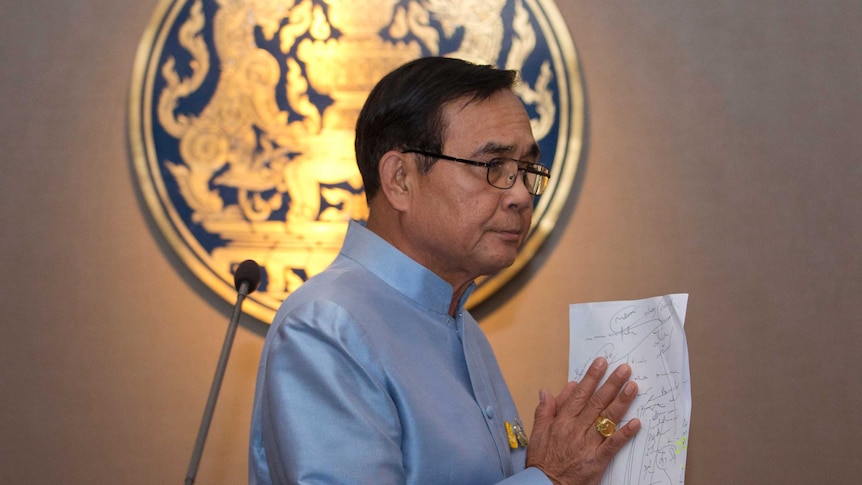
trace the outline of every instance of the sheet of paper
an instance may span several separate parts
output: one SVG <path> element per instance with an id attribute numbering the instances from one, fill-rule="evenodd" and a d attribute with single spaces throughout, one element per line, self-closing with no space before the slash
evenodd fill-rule
<path id="1" fill-rule="evenodd" d="M 569 380 L 580 380 L 592 361 L 599 356 L 606 357 L 610 370 L 626 362 L 632 367 L 632 378 L 639 386 L 638 394 L 619 426 L 637 416 L 642 422 L 641 430 L 614 458 L 600 484 L 606 485 L 629 484 L 683 484 L 684 480 L 691 409 L 691 394 L 688 352 L 683 328 L 688 298 L 688 294 L 673 294 L 640 300 L 574 304 L 570 305 L 570 335 Z"/>

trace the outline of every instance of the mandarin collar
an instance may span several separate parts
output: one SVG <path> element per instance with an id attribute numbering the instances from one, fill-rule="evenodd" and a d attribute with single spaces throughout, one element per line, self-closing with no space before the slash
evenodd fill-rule
<path id="1" fill-rule="evenodd" d="M 373 232 L 367 229 L 362 221 L 350 220 L 341 253 L 364 267 L 376 276 L 421 306 L 438 313 L 448 315 L 453 293 L 452 286 L 434 273 L 411 258 Z M 475 281 L 469 287 L 459 301 L 456 314 L 462 311 L 466 300 L 476 288 Z"/>

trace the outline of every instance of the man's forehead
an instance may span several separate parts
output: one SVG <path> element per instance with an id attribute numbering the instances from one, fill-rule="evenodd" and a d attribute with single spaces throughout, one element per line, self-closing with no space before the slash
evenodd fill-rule
<path id="1" fill-rule="evenodd" d="M 451 116 L 455 116 L 467 108 L 478 105 L 487 105 L 492 101 L 508 95 L 518 100 L 519 104 L 526 110 L 526 108 L 520 100 L 516 93 L 510 89 L 501 89 L 494 92 L 488 97 L 483 97 L 475 93 L 462 96 L 446 102 L 443 106 L 444 113 L 448 112 Z"/>
<path id="2" fill-rule="evenodd" d="M 516 94 L 510 90 L 502 90 L 495 93 L 491 98 L 477 99 L 471 96 L 465 96 L 449 102 L 443 106 L 443 146 L 463 141 L 464 137 L 471 139 L 470 153 L 465 155 L 490 155 L 538 159 L 539 155 L 539 148 L 533 136 L 529 116 L 523 104 Z M 462 115 L 469 110 L 469 121 L 463 121 Z M 483 116 L 487 109 L 488 117 Z M 492 113 L 495 109 L 502 112 Z M 516 120 L 508 122 L 504 120 Z"/>
<path id="3" fill-rule="evenodd" d="M 534 141 L 526 146 L 520 146 L 509 143 L 499 142 L 491 140 L 487 142 L 476 149 L 474 154 L 509 155 L 516 154 L 523 158 L 531 158 L 535 159 L 539 157 L 540 152 L 538 144 Z"/>
<path id="4" fill-rule="evenodd" d="M 460 146 L 461 150 L 469 150 L 469 152 L 462 152 L 461 156 L 467 156 L 478 157 L 484 155 L 485 157 L 492 156 L 515 158 L 523 160 L 537 160 L 539 156 L 539 146 L 533 137 L 533 133 L 525 113 L 524 129 L 514 130 L 510 127 L 505 127 L 498 130 L 480 121 L 470 124 L 453 124 L 451 119 L 446 123 L 443 139 L 443 148 L 446 149 L 455 145 Z M 488 122 L 493 125 L 493 120 Z"/>

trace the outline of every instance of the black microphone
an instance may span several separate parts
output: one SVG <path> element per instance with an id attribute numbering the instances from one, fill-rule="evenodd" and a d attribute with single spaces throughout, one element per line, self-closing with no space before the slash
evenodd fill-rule
<path id="1" fill-rule="evenodd" d="M 221 386 L 234 337 L 238 325 L 243 299 L 257 289 L 261 279 L 261 273 L 259 265 L 254 260 L 244 260 L 235 271 L 235 287 L 239 293 L 228 328 L 221 354 L 216 370 L 203 416 L 187 474 L 185 484 L 190 485 L 194 483 L 217 398 Z"/>
<path id="2" fill-rule="evenodd" d="M 244 260 L 238 267 L 235 273 L 234 282 L 235 280 L 235 287 L 240 295 L 244 297 L 253 292 L 258 288 L 261 278 L 261 271 L 259 265 L 253 260 Z"/>

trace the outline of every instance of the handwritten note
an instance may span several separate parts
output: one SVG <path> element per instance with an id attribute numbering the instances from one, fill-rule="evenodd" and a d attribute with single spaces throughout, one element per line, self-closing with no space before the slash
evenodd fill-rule
<path id="1" fill-rule="evenodd" d="M 632 369 L 632 378 L 639 386 L 638 394 L 620 425 L 637 416 L 642 422 L 641 431 L 615 456 L 600 484 L 684 484 L 691 406 L 690 376 L 687 345 L 683 329 L 688 298 L 688 294 L 673 294 L 641 300 L 576 304 L 570 305 L 570 335 L 569 380 L 580 380 L 592 361 L 599 356 L 606 357 L 611 370 L 621 364 L 628 363 Z"/>

